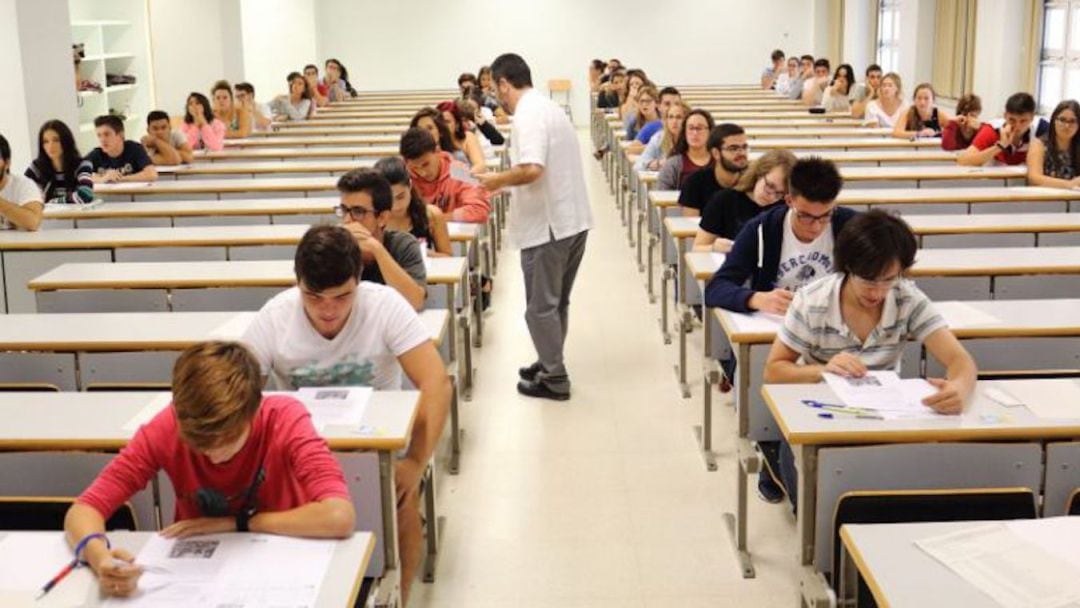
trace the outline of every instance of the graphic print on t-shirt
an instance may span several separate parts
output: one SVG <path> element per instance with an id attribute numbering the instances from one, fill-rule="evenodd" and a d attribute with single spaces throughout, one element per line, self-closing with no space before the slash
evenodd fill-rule
<path id="1" fill-rule="evenodd" d="M 832 259 L 830 254 L 820 251 L 810 251 L 781 260 L 778 268 L 777 281 L 777 286 L 793 291 L 815 280 L 828 274 L 832 271 Z"/>
<path id="2" fill-rule="evenodd" d="M 294 368 L 289 371 L 289 377 L 292 385 L 297 388 L 306 387 L 331 386 L 373 386 L 375 374 L 375 363 L 365 358 L 361 359 L 357 354 L 350 354 L 326 367 L 320 367 L 314 362 L 306 365 Z"/>

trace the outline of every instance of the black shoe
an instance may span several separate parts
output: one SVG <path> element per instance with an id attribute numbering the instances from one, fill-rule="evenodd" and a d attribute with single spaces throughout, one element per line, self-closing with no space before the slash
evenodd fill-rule
<path id="1" fill-rule="evenodd" d="M 777 473 L 779 469 L 779 442 L 771 441 L 762 441 L 757 444 L 759 450 L 762 455 L 763 465 L 758 481 L 758 495 L 765 501 L 771 504 L 776 504 L 783 501 L 786 495 L 783 485 L 779 481 Z"/>
<path id="2" fill-rule="evenodd" d="M 535 382 L 538 374 L 543 369 L 541 364 L 538 361 L 528 366 L 519 368 L 519 376 L 522 381 Z"/>
<path id="3" fill-rule="evenodd" d="M 541 382 L 522 380 L 517 385 L 517 389 L 520 394 L 527 396 L 554 400 L 559 401 L 565 401 L 570 399 L 570 392 L 557 392 L 548 387 L 547 385 Z"/>
<path id="4" fill-rule="evenodd" d="M 770 504 L 778 504 L 784 500 L 785 494 L 781 486 L 776 483 L 764 470 L 761 475 L 759 475 L 757 487 L 757 495 L 764 501 Z"/>

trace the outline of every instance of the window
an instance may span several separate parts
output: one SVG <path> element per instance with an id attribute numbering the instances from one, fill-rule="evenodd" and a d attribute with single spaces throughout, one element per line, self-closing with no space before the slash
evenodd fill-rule
<path id="1" fill-rule="evenodd" d="M 878 7 L 878 29 L 877 52 L 877 63 L 881 66 L 884 73 L 899 71 L 900 12 L 900 0 L 879 0 Z"/>
<path id="2" fill-rule="evenodd" d="M 1044 5 L 1043 16 L 1043 31 L 1037 88 L 1040 113 L 1048 113 L 1063 99 L 1080 99 L 1080 0 L 1047 0 Z"/>

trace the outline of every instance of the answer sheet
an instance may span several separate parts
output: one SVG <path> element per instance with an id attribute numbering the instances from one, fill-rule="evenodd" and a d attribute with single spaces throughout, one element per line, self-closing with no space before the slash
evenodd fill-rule
<path id="1" fill-rule="evenodd" d="M 373 392 L 372 387 L 354 387 L 336 386 L 334 387 L 310 387 L 300 388 L 294 396 L 305 405 L 311 414 L 313 424 L 318 432 L 323 432 L 327 426 L 347 426 L 357 430 L 362 424 L 367 405 Z"/>
<path id="2" fill-rule="evenodd" d="M 139 552 L 135 562 L 145 568 L 136 594 L 129 598 L 109 598 L 103 606 L 137 608 L 177 608 L 195 606 L 225 606 L 232 608 L 284 607 L 303 608 L 315 606 L 322 582 L 333 556 L 336 541 L 304 539 L 251 533 L 200 536 L 184 539 L 168 539 L 154 534 Z"/>
<path id="3" fill-rule="evenodd" d="M 869 371 L 866 375 L 858 378 L 843 377 L 832 373 L 823 374 L 826 383 L 836 394 L 842 404 L 850 407 L 872 409 L 887 419 L 937 418 L 941 416 L 921 403 L 922 399 L 934 393 L 936 389 L 923 379 L 901 379 L 894 371 Z"/>
<path id="4" fill-rule="evenodd" d="M 1063 608 L 1080 604 L 1080 568 L 1057 557 L 1035 542 L 1030 541 L 1013 531 L 1011 523 L 975 524 L 970 528 L 938 536 L 915 541 L 916 545 L 1001 605 L 1007 608 Z M 1041 520 L 1030 520 L 1031 525 Z"/>

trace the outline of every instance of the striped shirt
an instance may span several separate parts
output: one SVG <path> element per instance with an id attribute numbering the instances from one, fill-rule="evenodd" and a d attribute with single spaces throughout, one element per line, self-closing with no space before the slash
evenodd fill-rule
<path id="1" fill-rule="evenodd" d="M 923 341 L 936 330 L 947 327 L 945 320 L 935 309 L 928 297 L 910 280 L 900 279 L 890 291 L 884 302 L 880 321 L 863 342 L 848 328 L 842 317 L 840 297 L 845 274 L 834 273 L 814 282 L 797 292 L 786 315 L 778 336 L 783 343 L 801 355 L 802 361 L 809 364 L 825 364 L 834 356 L 842 352 L 856 354 L 870 370 L 898 370 L 905 343 L 909 339 Z"/>
<path id="2" fill-rule="evenodd" d="M 43 168 L 42 164 L 36 160 L 30 164 L 24 175 L 33 180 L 44 193 L 46 203 L 63 204 L 86 204 L 92 202 L 94 198 L 93 185 L 93 166 L 88 160 L 82 160 L 75 170 L 75 184 L 69 185 L 63 172 L 57 173 L 51 167 Z"/>

